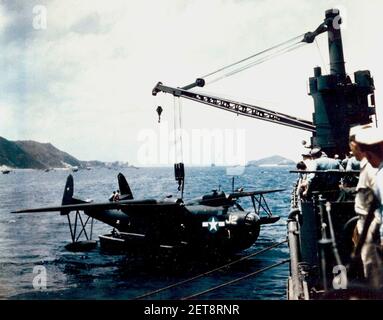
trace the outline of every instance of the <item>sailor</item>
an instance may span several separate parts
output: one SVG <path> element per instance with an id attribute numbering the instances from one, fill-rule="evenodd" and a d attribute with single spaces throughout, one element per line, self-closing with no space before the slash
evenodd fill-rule
<path id="1" fill-rule="evenodd" d="M 361 257 L 363 262 L 365 275 L 373 287 L 378 288 L 382 288 L 383 284 L 383 266 L 381 258 L 379 254 L 380 248 L 380 232 L 383 197 L 383 130 L 368 126 L 354 130 L 355 134 L 354 141 L 350 141 L 350 148 L 352 145 L 354 154 L 360 152 L 359 157 L 362 157 L 361 168 L 361 172 L 357 188 L 358 192 L 355 201 L 355 211 L 363 218 L 359 219 L 357 227 L 360 233 L 363 226 L 370 208 L 367 204 L 366 195 L 368 188 L 373 189 L 380 206 L 374 213 L 374 216 L 368 230 L 366 239 L 361 252 Z"/>
<path id="2" fill-rule="evenodd" d="M 353 150 L 351 149 L 350 154 L 349 152 L 350 157 L 348 159 L 345 169 L 346 172 L 359 171 L 360 169 L 360 162 L 356 156 L 354 154 Z M 344 188 L 355 188 L 358 182 L 358 176 L 356 175 L 347 175 L 342 178 L 342 184 Z M 353 136 L 350 136 L 350 143 L 351 143 L 351 139 L 354 139 L 355 135 L 351 135 Z M 350 145 L 350 148 L 352 148 L 351 144 Z M 350 134 L 352 133 L 350 130 Z"/>
<path id="3" fill-rule="evenodd" d="M 296 194 L 299 198 L 300 197 L 305 185 L 306 185 L 306 180 L 307 174 L 305 173 L 300 172 L 296 190 Z M 304 161 L 299 161 L 296 166 L 297 170 L 302 171 L 306 171 L 307 169 L 307 167 Z"/>
<path id="4" fill-rule="evenodd" d="M 353 151 L 350 152 L 351 158 L 349 158 L 345 169 L 347 170 L 345 171 L 355 171 L 360 170 L 360 162 L 355 155 Z M 355 135 L 354 136 L 355 138 Z"/>
<path id="5" fill-rule="evenodd" d="M 297 163 L 296 168 L 301 171 L 303 171 L 307 169 L 307 166 L 304 161 L 301 161 Z"/>
<path id="6" fill-rule="evenodd" d="M 341 170 L 345 170 L 346 167 L 343 167 L 343 163 L 342 165 L 343 160 L 341 160 L 339 154 L 335 154 L 334 157 L 335 160 L 338 161 L 339 165 L 340 163 L 340 168 Z"/>
<path id="7" fill-rule="evenodd" d="M 309 190 L 319 190 L 323 188 L 329 190 L 332 188 L 338 188 L 339 182 L 338 176 L 329 174 L 322 174 L 310 173 L 307 177 L 307 184 L 306 189 L 302 195 L 307 196 Z M 313 148 L 310 153 L 312 157 L 312 163 L 311 168 L 308 168 L 307 171 L 315 171 L 338 170 L 342 170 L 340 163 L 336 160 L 327 156 L 326 154 L 322 152 L 320 148 Z"/>
<path id="8" fill-rule="evenodd" d="M 300 174 L 299 181 L 298 179 L 297 195 L 300 196 L 305 197 L 307 194 L 308 185 L 307 180 L 307 174 Z M 315 170 L 315 162 L 314 164 L 311 154 L 311 150 L 313 149 L 308 149 L 310 150 L 305 151 L 301 154 L 302 156 L 303 161 L 302 161 L 305 165 L 306 168 L 303 170 L 307 171 L 311 171 Z M 298 167 L 298 163 L 297 165 L 297 169 L 300 170 Z"/>
<path id="9" fill-rule="evenodd" d="M 306 167 L 306 168 L 310 168 L 312 160 L 312 158 L 310 152 L 311 151 L 305 151 L 307 152 L 303 152 L 302 155 L 303 162 L 305 163 Z"/>
<path id="10" fill-rule="evenodd" d="M 114 196 L 113 201 L 119 201 L 120 199 L 120 192 L 121 191 L 117 190 Z"/>
<path id="11" fill-rule="evenodd" d="M 341 162 L 342 167 L 345 169 L 347 168 L 347 166 L 348 162 L 352 155 L 349 153 L 347 154 L 346 155 L 345 160 L 344 158 Z"/>
<path id="12" fill-rule="evenodd" d="M 109 198 L 107 199 L 111 202 L 114 201 L 115 196 L 116 192 L 117 191 L 113 191 L 113 192 Z"/>

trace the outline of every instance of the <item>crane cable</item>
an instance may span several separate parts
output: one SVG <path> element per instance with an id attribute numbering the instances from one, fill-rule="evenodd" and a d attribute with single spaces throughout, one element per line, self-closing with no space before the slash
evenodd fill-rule
<path id="1" fill-rule="evenodd" d="M 182 108 L 181 99 L 175 97 L 173 98 L 174 108 L 174 113 L 173 117 L 174 123 L 174 158 L 175 162 L 174 166 L 175 178 L 178 184 L 178 191 L 181 192 L 181 199 L 183 198 L 184 190 L 185 175 L 183 159 L 183 142 L 182 135 L 183 137 L 182 120 Z"/>
<path id="2" fill-rule="evenodd" d="M 256 57 L 258 57 L 258 59 L 249 63 L 245 66 L 241 66 L 237 69 L 235 69 L 217 78 L 212 80 L 208 80 L 207 83 L 212 83 L 242 71 L 253 66 L 264 62 L 270 59 L 288 52 L 294 50 L 306 43 L 302 41 L 304 34 L 298 36 L 283 42 L 267 49 L 254 54 L 250 56 L 228 65 L 220 68 L 201 77 L 204 79 L 212 76 L 216 74 L 243 63 Z M 275 51 L 263 57 L 259 57 L 274 50 Z M 283 48 L 276 50 L 281 47 Z"/>
<path id="3" fill-rule="evenodd" d="M 174 159 L 176 163 L 179 162 L 183 162 L 183 140 L 182 135 L 183 137 L 182 126 L 182 106 L 181 99 L 178 97 L 173 96 L 173 100 L 174 110 L 173 116 L 174 136 Z"/>
<path id="4" fill-rule="evenodd" d="M 181 162 L 183 162 L 183 135 L 182 118 L 182 102 L 180 98 L 178 98 L 178 104 L 179 128 L 179 132 L 180 150 L 180 154 Z"/>
<path id="5" fill-rule="evenodd" d="M 292 51 L 297 49 L 306 44 L 307 43 L 299 42 L 279 50 L 264 57 L 249 63 L 245 65 L 231 71 L 219 77 L 209 81 L 206 81 L 207 85 L 218 81 L 236 74 L 252 67 L 258 65 L 271 59 Z"/>
<path id="6" fill-rule="evenodd" d="M 220 68 L 201 77 L 202 78 L 206 78 L 223 71 L 238 64 L 239 64 L 251 59 L 268 52 L 278 48 L 291 42 L 300 39 L 302 39 L 298 42 L 301 42 L 304 35 L 305 34 L 303 34 L 293 38 L 276 45 L 264 50 L 249 56 L 236 62 L 230 64 L 226 66 Z"/>
<path id="7" fill-rule="evenodd" d="M 229 263 L 211 270 L 206 272 L 187 279 L 178 282 L 159 289 L 155 290 L 133 298 L 133 300 L 136 300 L 144 298 L 161 292 L 187 283 L 208 275 L 212 273 L 228 267 L 232 265 L 263 253 L 281 245 L 287 242 L 287 240 L 286 240 L 279 242 L 268 247 L 260 250 L 251 254 L 233 261 Z"/>
<path id="8" fill-rule="evenodd" d="M 176 164 L 178 159 L 177 156 L 177 147 L 178 145 L 177 140 L 178 142 L 177 135 L 177 123 L 176 119 L 177 107 L 177 101 L 175 96 L 173 96 L 173 125 L 174 143 L 174 160 Z"/>
<path id="9" fill-rule="evenodd" d="M 319 55 L 321 59 L 324 69 L 327 75 L 327 73 L 328 73 L 325 61 L 321 51 L 318 43 L 316 37 L 315 40 L 314 40 L 319 53 Z"/>

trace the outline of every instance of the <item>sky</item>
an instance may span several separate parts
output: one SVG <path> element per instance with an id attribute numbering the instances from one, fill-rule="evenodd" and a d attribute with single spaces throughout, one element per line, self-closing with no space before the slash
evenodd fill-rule
<path id="1" fill-rule="evenodd" d="M 150 94 L 158 80 L 169 86 L 181 87 L 214 70 L 316 28 L 323 21 L 325 9 L 340 8 L 344 21 L 342 28 L 347 72 L 370 69 L 376 84 L 376 101 L 379 109 L 383 84 L 381 31 L 383 27 L 381 16 L 383 5 L 381 0 L 360 1 L 356 0 L 193 0 L 130 1 L 73 0 L 59 1 L 1 0 L 0 5 L 0 135 L 10 140 L 30 140 L 48 142 L 82 160 L 127 161 L 135 165 L 169 165 L 182 156 L 174 156 L 174 98 L 160 93 L 156 98 Z M 236 115 L 182 99 L 182 153 L 184 162 L 191 165 L 208 164 L 235 164 L 276 154 L 298 161 L 302 148 L 301 141 L 311 137 L 307 132 Z M 316 65 L 328 71 L 328 61 L 326 36 L 322 34 L 314 44 L 308 45 L 233 76 L 211 84 L 199 90 L 218 96 L 255 104 L 277 111 L 310 120 L 313 109 L 312 99 L 307 93 L 307 83 Z M 155 110 L 159 104 L 163 107 L 160 124 Z"/>

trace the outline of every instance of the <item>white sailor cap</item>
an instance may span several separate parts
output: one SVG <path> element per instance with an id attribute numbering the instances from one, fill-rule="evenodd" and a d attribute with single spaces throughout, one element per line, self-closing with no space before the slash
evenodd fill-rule
<path id="1" fill-rule="evenodd" d="M 313 148 L 310 152 L 311 156 L 315 156 L 322 155 L 322 152 L 320 147 L 317 147 Z"/>
<path id="2" fill-rule="evenodd" d="M 355 136 L 355 142 L 367 145 L 371 145 L 381 143 L 383 142 L 383 129 L 381 128 L 369 127 L 358 131 Z"/>
<path id="3" fill-rule="evenodd" d="M 358 125 L 350 128 L 349 137 L 353 137 L 354 136 L 359 132 L 362 130 L 373 127 L 370 125 L 372 124 L 367 124 L 363 125 Z"/>

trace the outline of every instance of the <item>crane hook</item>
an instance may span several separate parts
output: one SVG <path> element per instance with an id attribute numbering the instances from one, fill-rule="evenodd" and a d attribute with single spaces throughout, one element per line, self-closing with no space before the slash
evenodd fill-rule
<path id="1" fill-rule="evenodd" d="M 163 110 L 164 109 L 160 106 L 158 106 L 156 110 L 158 114 L 159 119 L 158 117 L 158 123 L 160 123 L 161 118 L 161 114 Z"/>

